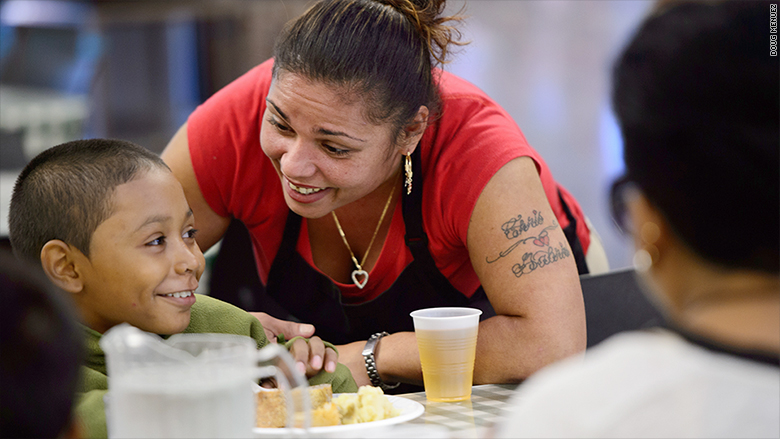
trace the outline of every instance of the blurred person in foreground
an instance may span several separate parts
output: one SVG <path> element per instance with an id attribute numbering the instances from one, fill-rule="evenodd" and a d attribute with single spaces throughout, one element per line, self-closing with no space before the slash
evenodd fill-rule
<path id="1" fill-rule="evenodd" d="M 612 187 L 616 218 L 633 237 L 636 248 L 635 265 L 648 294 L 665 313 L 671 329 L 631 332 L 618 335 L 587 352 L 584 361 L 563 361 L 541 371 L 520 386 L 510 405 L 510 416 L 494 430 L 498 437 L 776 437 L 780 436 L 780 206 L 780 150 L 778 58 L 769 55 L 769 2 L 664 2 L 647 18 L 617 61 L 614 71 L 613 105 L 623 134 L 626 175 Z"/>
<path id="2" fill-rule="evenodd" d="M 75 311 L 71 303 L 53 287 L 40 269 L 17 260 L 10 251 L 0 250 L 0 334 L 0 436 L 10 438 L 44 437 L 49 438 L 70 438 L 81 437 L 82 430 L 72 415 L 79 371 L 84 357 L 82 334 L 76 322 Z"/>

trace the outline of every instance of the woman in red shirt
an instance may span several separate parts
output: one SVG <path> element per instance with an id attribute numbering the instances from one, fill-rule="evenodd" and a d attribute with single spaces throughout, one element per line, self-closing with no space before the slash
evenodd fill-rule
<path id="1" fill-rule="evenodd" d="M 182 183 L 196 219 L 199 243 L 205 251 L 223 236 L 232 217 L 241 220 L 250 231 L 258 272 L 268 295 L 281 306 L 275 317 L 314 324 L 318 335 L 339 344 L 340 360 L 350 367 L 358 384 L 373 384 L 390 390 L 395 382 L 421 384 L 422 374 L 409 311 L 430 306 L 473 306 L 483 309 L 474 375 L 474 383 L 518 382 L 548 363 L 585 350 L 585 316 L 578 274 L 586 272 L 591 233 L 575 199 L 554 181 L 543 159 L 531 148 L 510 116 L 484 93 L 464 80 L 435 68 L 446 57 L 449 45 L 457 43 L 451 17 L 442 17 L 444 0 L 410 1 L 337 0 L 320 2 L 286 26 L 276 43 L 274 57 L 234 81 L 201 105 L 174 137 L 162 155 Z M 381 354 L 376 343 L 364 354 L 367 338 L 381 339 Z M 273 329 L 277 324 L 268 318 L 263 325 Z M 370 370 L 371 359 L 380 373 Z"/>

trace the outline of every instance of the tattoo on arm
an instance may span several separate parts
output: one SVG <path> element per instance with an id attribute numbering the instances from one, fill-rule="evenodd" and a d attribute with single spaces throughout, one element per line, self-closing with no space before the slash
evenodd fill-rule
<path id="1" fill-rule="evenodd" d="M 518 237 L 523 233 L 528 231 L 529 229 L 537 227 L 544 223 L 544 219 L 540 212 L 533 210 L 532 215 L 527 217 L 524 221 L 522 214 L 519 215 L 502 224 L 501 228 L 507 239 L 513 239 Z"/>
<path id="2" fill-rule="evenodd" d="M 518 245 L 526 243 L 528 241 L 533 240 L 534 244 L 541 247 L 549 245 L 549 237 L 547 231 L 556 228 L 558 225 L 557 221 L 553 220 L 553 222 L 550 226 L 546 227 L 540 232 L 538 236 L 531 236 L 517 241 L 505 250 L 500 252 L 498 256 L 491 260 L 491 259 L 486 257 L 486 263 L 492 263 L 506 256 L 514 250 Z"/>
<path id="3" fill-rule="evenodd" d="M 523 254 L 520 262 L 512 265 L 512 272 L 518 278 L 535 270 L 571 256 L 568 246 L 561 242 L 556 246 L 551 246 L 549 242 L 548 230 L 555 229 L 558 225 L 557 221 L 553 220 L 551 225 L 543 228 L 537 235 L 519 239 L 493 259 L 486 257 L 487 264 L 493 263 L 508 255 L 520 245 L 532 241 L 533 246 L 542 247 L 535 251 L 528 251 Z M 532 215 L 524 218 L 521 214 L 502 224 L 501 228 L 507 239 L 515 239 L 531 229 L 543 225 L 544 219 L 539 211 L 534 210 Z"/>
<path id="4" fill-rule="evenodd" d="M 559 242 L 557 248 L 552 246 L 547 246 L 547 250 L 540 250 L 534 253 L 528 251 L 523 255 L 521 263 L 517 263 L 512 266 L 512 273 L 518 278 L 535 270 L 571 256 L 569 249 L 563 242 Z"/>

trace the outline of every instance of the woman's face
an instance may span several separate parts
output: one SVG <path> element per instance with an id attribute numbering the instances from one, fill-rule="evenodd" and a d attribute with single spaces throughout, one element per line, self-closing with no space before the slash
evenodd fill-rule
<path id="1" fill-rule="evenodd" d="M 264 152 L 272 161 L 281 179 L 285 199 L 291 210 L 306 218 L 319 218 L 340 207 L 365 197 L 399 172 L 403 152 L 411 151 L 409 141 L 392 146 L 392 128 L 389 124 L 375 125 L 365 119 L 363 101 L 357 98 L 348 103 L 343 97 L 343 91 L 321 82 L 312 81 L 304 76 L 281 71 L 270 87 L 261 127 L 260 140 Z"/>

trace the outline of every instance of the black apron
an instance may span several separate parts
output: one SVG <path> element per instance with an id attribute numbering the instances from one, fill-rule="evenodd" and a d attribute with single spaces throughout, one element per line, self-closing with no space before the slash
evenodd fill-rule
<path id="1" fill-rule="evenodd" d="M 339 288 L 327 277 L 310 266 L 296 250 L 302 218 L 290 210 L 288 214 L 281 245 L 271 267 L 264 294 L 268 296 L 278 305 L 263 310 L 277 318 L 310 323 L 316 326 L 316 334 L 323 339 L 338 345 L 367 339 L 374 333 L 384 331 L 391 333 L 414 330 L 410 312 L 423 308 L 445 306 L 467 306 L 482 309 L 481 321 L 496 315 L 481 286 L 470 299 L 453 287 L 436 266 L 428 248 L 428 239 L 423 230 L 422 207 L 422 190 L 418 189 L 404 196 L 402 201 L 403 215 L 406 230 L 405 241 L 414 258 L 389 289 L 370 301 L 359 304 L 344 303 Z M 570 222 L 566 235 L 571 244 L 571 235 L 576 242 L 571 246 L 579 267 L 581 258 L 584 264 L 584 255 L 577 259 L 577 250 L 582 253 L 576 233 L 576 220 L 565 206 Z M 419 146 L 413 154 L 413 171 L 415 187 L 419 188 L 423 186 Z M 399 391 L 415 391 L 407 386 L 400 386 Z"/>
<path id="2" fill-rule="evenodd" d="M 367 340 L 373 333 L 385 331 L 390 333 L 415 330 L 409 313 L 420 308 L 443 306 L 469 306 L 481 309 L 483 319 L 496 315 L 481 287 L 470 299 L 453 287 L 437 268 L 428 250 L 428 239 L 423 230 L 422 213 L 422 191 L 418 189 L 409 195 L 405 195 L 402 202 L 403 216 L 406 229 L 405 242 L 415 259 L 403 271 L 389 289 L 370 301 L 359 304 L 344 303 L 339 288 L 327 277 L 310 266 L 296 250 L 302 217 L 289 211 L 281 244 L 270 270 L 265 292 L 289 314 L 278 318 L 290 318 L 315 325 L 318 334 L 322 339 L 338 344 L 344 344 L 358 340 Z M 422 187 L 419 151 L 418 147 L 413 162 L 416 188 Z"/>

